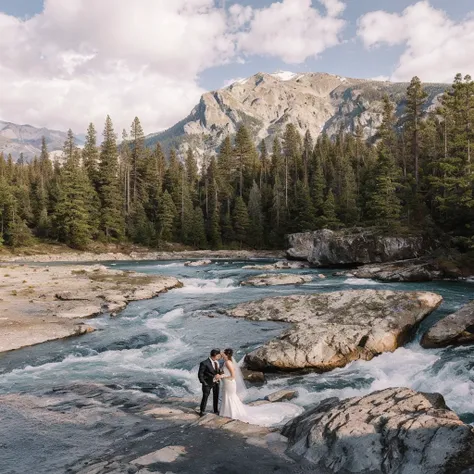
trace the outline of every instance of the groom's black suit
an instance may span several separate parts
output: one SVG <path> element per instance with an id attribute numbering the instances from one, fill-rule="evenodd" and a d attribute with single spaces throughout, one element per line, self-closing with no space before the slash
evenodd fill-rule
<path id="1" fill-rule="evenodd" d="M 214 378 L 217 374 L 221 374 L 221 372 L 218 360 L 211 362 L 209 358 L 200 363 L 198 375 L 199 380 L 202 385 L 203 394 L 199 412 L 204 415 L 211 389 L 213 393 L 213 407 L 214 413 L 218 413 L 219 388 L 219 384 L 214 382 Z M 214 366 L 217 365 L 217 368 Z"/>

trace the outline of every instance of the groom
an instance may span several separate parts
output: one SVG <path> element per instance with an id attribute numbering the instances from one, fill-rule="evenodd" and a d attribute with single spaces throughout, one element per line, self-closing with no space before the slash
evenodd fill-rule
<path id="1" fill-rule="evenodd" d="M 218 414 L 219 388 L 219 384 L 216 376 L 222 374 L 219 363 L 220 357 L 221 359 L 220 349 L 213 349 L 210 353 L 210 357 L 200 363 L 198 375 L 199 380 L 202 385 L 202 390 L 203 394 L 200 409 L 200 416 L 204 416 L 211 389 L 213 393 L 213 409 L 215 414 Z"/>

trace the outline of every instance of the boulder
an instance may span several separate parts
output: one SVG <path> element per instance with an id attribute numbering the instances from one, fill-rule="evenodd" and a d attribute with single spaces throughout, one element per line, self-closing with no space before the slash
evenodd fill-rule
<path id="1" fill-rule="evenodd" d="M 264 383 L 265 381 L 265 376 L 263 372 L 256 371 L 252 371 L 245 368 L 241 368 L 243 379 L 252 383 Z"/>
<path id="2" fill-rule="evenodd" d="M 317 234 L 317 230 L 316 232 L 307 232 L 291 234 L 287 235 L 287 244 L 288 248 L 287 253 L 287 258 L 297 260 L 307 260 L 311 254 L 313 249 L 314 240 Z"/>
<path id="3" fill-rule="evenodd" d="M 411 259 L 419 256 L 428 250 L 422 236 L 389 236 L 381 235 L 379 231 L 368 229 L 357 229 L 353 231 L 335 231 L 324 229 L 318 231 L 302 234 L 294 234 L 288 237 L 289 243 L 297 245 L 288 250 L 287 255 L 292 258 L 301 257 L 307 253 L 307 260 L 314 266 L 319 267 L 343 265 L 353 265 L 386 262 L 397 260 Z"/>
<path id="4" fill-rule="evenodd" d="M 425 348 L 430 348 L 445 347 L 451 345 L 455 345 L 470 344 L 474 343 L 474 302 L 473 300 L 458 311 L 450 315 L 439 321 L 422 336 L 421 345 Z"/>
<path id="5" fill-rule="evenodd" d="M 338 292 L 266 298 L 262 300 L 243 303 L 228 311 L 229 316 L 244 318 L 257 321 L 279 321 L 294 324 L 280 336 L 268 342 L 247 355 L 245 361 L 248 368 L 262 371 L 312 369 L 327 371 L 343 366 L 356 359 L 369 360 L 384 352 L 392 352 L 408 341 L 421 321 L 441 304 L 443 298 L 437 294 L 426 292 L 404 292 L 369 290 L 352 290 Z"/>
<path id="6" fill-rule="evenodd" d="M 294 390 L 281 390 L 270 394 L 265 397 L 266 400 L 273 403 L 275 402 L 288 401 L 298 397 L 298 392 Z"/>
<path id="7" fill-rule="evenodd" d="M 211 264 L 213 262 L 210 260 L 199 260 L 197 261 L 188 261 L 183 264 L 186 266 L 191 267 L 206 266 Z"/>
<path id="8" fill-rule="evenodd" d="M 244 286 L 262 286 L 285 285 L 297 285 L 307 283 L 312 281 L 312 276 L 294 274 L 282 273 L 276 273 L 274 274 L 263 274 L 251 277 L 241 283 Z"/>
<path id="9" fill-rule="evenodd" d="M 365 265 L 351 272 L 351 276 L 357 278 L 364 278 L 373 279 L 386 282 L 422 282 L 443 279 L 445 275 L 432 259 L 431 261 L 419 259 L 414 260 L 400 261 L 390 263 L 375 265 Z"/>
<path id="10" fill-rule="evenodd" d="M 291 421 L 284 427 L 282 434 L 288 438 L 289 446 L 287 454 L 296 459 L 304 459 L 314 466 L 314 472 L 345 474 L 402 474 L 459 474 L 474 464 L 474 428 L 463 423 L 446 405 L 441 395 L 419 393 L 407 388 L 391 388 L 362 397 L 343 400 L 329 399 Z"/>

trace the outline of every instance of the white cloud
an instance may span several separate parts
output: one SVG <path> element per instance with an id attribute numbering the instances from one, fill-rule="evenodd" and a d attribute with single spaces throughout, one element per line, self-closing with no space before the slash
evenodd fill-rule
<path id="1" fill-rule="evenodd" d="M 376 11 L 368 13 L 359 19 L 359 25 L 358 34 L 367 48 L 383 45 L 405 45 L 405 49 L 400 58 L 397 66 L 390 79 L 396 81 L 407 81 L 417 74 L 423 81 L 442 82 L 451 82 L 457 72 L 474 75 L 474 49 L 470 46 L 474 41 L 474 19 L 469 17 L 457 22 L 449 18 L 446 12 L 432 7 L 428 1 L 421 1 L 398 13 L 388 13 L 384 11 Z"/>
<path id="2" fill-rule="evenodd" d="M 345 9 L 346 6 L 345 3 L 340 0 L 320 0 L 320 1 L 325 7 L 327 9 L 328 15 L 333 16 L 337 16 L 341 14 Z"/>
<path id="3" fill-rule="evenodd" d="M 122 127 L 128 128 L 134 116 L 139 116 L 147 131 L 153 131 L 169 126 L 187 114 L 198 100 L 202 90 L 197 84 L 197 75 L 205 69 L 223 63 L 234 55 L 235 44 L 227 31 L 227 23 L 223 11 L 214 5 L 214 0 L 141 0 L 134 2 L 123 0 L 47 0 L 42 14 L 25 21 L 0 13 L 0 89 L 2 93 L 0 104 L 0 117 L 7 120 L 59 128 L 71 127 L 78 132 L 83 132 L 89 120 L 101 128 L 106 114 L 110 113 L 119 132 Z"/>
<path id="4" fill-rule="evenodd" d="M 198 84 L 199 74 L 206 69 L 233 61 L 242 62 L 245 55 L 264 54 L 278 57 L 288 62 L 300 62 L 339 42 L 338 36 L 345 23 L 338 17 L 345 5 L 339 0 L 320 0 L 327 10 L 325 16 L 312 7 L 311 0 L 282 0 L 262 9 L 233 5 L 226 13 L 215 0 L 53 0 L 45 0 L 44 12 L 29 19 L 20 19 L 0 13 L 0 89 L 2 93 L 0 104 L 0 118 L 18 123 L 28 123 L 63 129 L 70 127 L 77 133 L 83 132 L 90 120 L 101 130 L 106 113 L 110 114 L 119 134 L 123 127 L 128 128 L 134 116 L 139 116 L 147 133 L 173 125 L 189 113 L 203 91 Z"/>
<path id="5" fill-rule="evenodd" d="M 300 63 L 311 57 L 316 57 L 326 49 L 340 43 L 340 34 L 346 22 L 337 16 L 344 10 L 344 4 L 338 0 L 319 0 L 327 8 L 327 15 L 323 15 L 312 5 L 312 0 L 284 0 L 272 4 L 266 8 L 254 10 L 248 24 L 248 30 L 239 35 L 239 47 L 242 52 L 249 54 L 255 54 L 279 57 L 288 63 Z"/>

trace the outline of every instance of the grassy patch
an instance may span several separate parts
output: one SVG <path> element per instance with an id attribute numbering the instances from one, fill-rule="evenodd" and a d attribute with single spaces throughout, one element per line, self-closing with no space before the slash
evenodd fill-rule
<path id="1" fill-rule="evenodd" d="M 127 285 L 133 285 L 144 286 L 152 283 L 156 281 L 156 277 L 154 276 L 142 275 L 134 276 L 125 273 L 121 274 L 108 274 L 100 273 L 94 274 L 89 274 L 89 279 L 95 282 L 99 282 L 108 283 L 114 284 L 118 286 Z"/>

